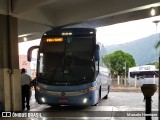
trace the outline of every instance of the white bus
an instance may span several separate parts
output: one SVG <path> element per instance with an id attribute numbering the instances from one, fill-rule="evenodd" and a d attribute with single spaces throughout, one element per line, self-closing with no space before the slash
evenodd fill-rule
<path id="1" fill-rule="evenodd" d="M 157 84 L 158 86 L 159 71 L 160 70 L 156 69 L 155 65 L 143 65 L 145 66 L 140 66 L 129 68 L 128 77 L 128 81 L 129 85 L 135 85 L 140 86 L 144 84 Z"/>

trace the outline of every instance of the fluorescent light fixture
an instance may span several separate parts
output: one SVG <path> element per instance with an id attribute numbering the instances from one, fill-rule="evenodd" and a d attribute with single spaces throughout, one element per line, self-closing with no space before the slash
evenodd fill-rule
<path id="1" fill-rule="evenodd" d="M 25 43 L 27 41 L 27 37 L 25 37 L 23 39 Z"/>
<path id="2" fill-rule="evenodd" d="M 151 16 L 155 16 L 156 14 L 156 10 L 153 8 L 151 8 L 150 12 Z"/>
<path id="3" fill-rule="evenodd" d="M 25 37 L 33 34 L 34 33 L 30 33 L 26 34 L 23 34 L 18 36 L 18 38 L 23 37 Z"/>

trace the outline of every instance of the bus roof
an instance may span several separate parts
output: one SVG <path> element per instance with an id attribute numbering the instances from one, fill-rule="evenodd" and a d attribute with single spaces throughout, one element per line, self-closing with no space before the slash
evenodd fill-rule
<path id="1" fill-rule="evenodd" d="M 129 68 L 129 72 L 143 71 L 158 71 L 158 69 L 156 69 L 155 65 L 145 65 L 141 66 L 133 67 Z"/>
<path id="2" fill-rule="evenodd" d="M 70 33 L 72 34 L 68 36 L 84 35 L 88 35 L 91 34 L 89 35 L 96 34 L 96 29 L 94 28 L 56 28 L 51 30 L 50 30 L 46 32 L 43 36 L 43 37 L 50 36 L 60 36 L 64 33 Z"/>

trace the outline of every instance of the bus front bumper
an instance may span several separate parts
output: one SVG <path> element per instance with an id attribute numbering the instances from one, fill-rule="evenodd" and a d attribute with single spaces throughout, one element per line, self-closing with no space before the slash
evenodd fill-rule
<path id="1" fill-rule="evenodd" d="M 95 105 L 98 101 L 98 96 L 95 89 L 94 91 L 93 89 L 93 91 L 83 94 L 76 96 L 65 96 L 62 92 L 61 94 L 63 95 L 56 96 L 45 94 L 47 93 L 39 92 L 37 93 L 37 97 L 38 99 L 37 100 L 39 104 L 43 104 L 58 105 L 75 105 L 86 106 Z"/>

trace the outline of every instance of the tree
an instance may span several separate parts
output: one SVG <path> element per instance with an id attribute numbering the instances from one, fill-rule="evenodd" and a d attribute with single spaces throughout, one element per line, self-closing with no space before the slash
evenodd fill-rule
<path id="1" fill-rule="evenodd" d="M 132 55 L 131 55 L 128 53 L 124 52 L 120 50 L 116 51 L 108 55 L 106 55 L 102 58 L 104 62 L 105 65 L 110 68 L 112 75 L 125 75 L 125 69 L 126 69 L 126 73 L 128 73 L 128 68 L 136 66 L 135 60 Z M 125 67 L 126 65 L 126 68 Z"/>

